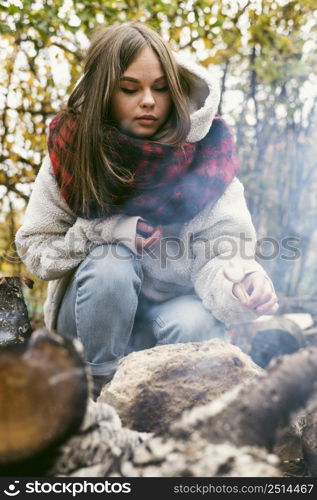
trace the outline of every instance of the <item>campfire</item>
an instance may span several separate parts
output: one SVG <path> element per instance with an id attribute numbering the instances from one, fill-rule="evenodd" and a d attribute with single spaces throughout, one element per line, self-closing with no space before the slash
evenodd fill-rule
<path id="1" fill-rule="evenodd" d="M 240 325 L 228 332 L 231 343 L 217 339 L 201 342 L 160 346 L 130 354 L 122 360 L 112 381 L 105 386 L 96 403 L 91 398 L 92 386 L 90 374 L 84 363 L 80 344 L 63 338 L 58 333 L 45 330 L 32 330 L 25 305 L 21 280 L 16 277 L 0 279 L 0 368 L 1 372 L 0 399 L 1 414 L 0 421 L 0 467 L 2 475 L 62 475 L 69 476 L 92 475 L 98 477 L 113 475 L 124 477 L 167 476 L 248 476 L 317 475 L 316 433 L 316 402 L 317 350 L 312 328 L 304 329 L 284 315 Z M 266 359 L 255 350 L 262 335 L 267 339 Z M 129 375 L 132 369 L 134 374 L 133 381 Z"/>

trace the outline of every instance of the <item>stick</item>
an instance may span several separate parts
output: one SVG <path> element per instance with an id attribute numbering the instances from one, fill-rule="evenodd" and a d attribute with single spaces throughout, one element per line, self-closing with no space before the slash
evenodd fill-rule
<path id="1" fill-rule="evenodd" d="M 241 299 L 248 301 L 249 297 L 242 283 L 243 278 L 244 279 L 245 275 L 245 271 L 243 267 L 241 266 L 235 266 L 232 264 L 230 264 L 223 269 L 223 273 L 226 279 L 227 279 L 231 282 L 236 285 L 236 291 L 238 291 L 239 297 Z"/>

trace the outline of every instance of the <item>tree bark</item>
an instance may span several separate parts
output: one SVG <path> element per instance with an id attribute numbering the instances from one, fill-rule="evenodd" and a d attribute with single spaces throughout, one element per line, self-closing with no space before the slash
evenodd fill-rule
<path id="1" fill-rule="evenodd" d="M 28 315 L 27 307 L 26 306 L 23 295 L 21 277 L 5 277 L 0 280 L 0 348 L 7 345 L 18 344 L 24 342 L 30 337 L 32 330 Z M 34 286 L 32 280 L 26 279 L 26 284 L 30 287 Z"/>
<path id="2" fill-rule="evenodd" d="M 302 441 L 303 453 L 307 468 L 312 475 L 316 477 L 317 475 L 317 410 L 317 405 L 316 403 L 314 411 L 310 411 L 306 417 L 305 421 L 306 420 L 302 436 Z"/>

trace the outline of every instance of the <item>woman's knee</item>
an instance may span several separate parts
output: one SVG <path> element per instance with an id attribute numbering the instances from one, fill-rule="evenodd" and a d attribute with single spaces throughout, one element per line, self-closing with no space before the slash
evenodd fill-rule
<path id="1" fill-rule="evenodd" d="M 138 281 L 141 277 L 142 273 L 140 263 L 136 258 L 132 251 L 123 245 L 119 244 L 109 244 L 107 245 L 100 245 L 94 248 L 79 266 L 76 272 L 76 278 L 80 281 L 85 280 L 94 281 L 96 286 L 100 283 L 114 284 L 118 288 L 122 282 L 125 286 L 131 281 Z"/>
<path id="2" fill-rule="evenodd" d="M 161 326 L 158 331 L 159 341 L 161 343 L 178 343 L 202 341 L 211 339 L 216 337 L 223 338 L 225 334 L 225 325 L 217 320 L 212 314 L 211 312 L 204 308 L 201 301 L 194 301 L 188 304 L 180 310 L 174 312 L 174 314 L 167 317 L 160 316 L 159 321 L 156 323 Z"/>
<path id="3" fill-rule="evenodd" d="M 200 311 L 196 311 L 195 315 L 185 314 L 181 317 L 175 318 L 174 328 L 179 332 L 180 342 L 191 342 L 208 340 L 217 337 L 222 337 L 224 333 L 224 327 L 219 325 L 215 319 L 209 311 L 204 312 Z"/>

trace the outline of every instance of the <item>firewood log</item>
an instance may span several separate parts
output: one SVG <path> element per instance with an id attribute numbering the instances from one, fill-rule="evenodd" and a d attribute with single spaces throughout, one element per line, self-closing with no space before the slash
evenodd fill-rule
<path id="1" fill-rule="evenodd" d="M 307 468 L 311 475 L 317 477 L 317 406 L 316 401 L 315 405 L 314 410 L 309 412 L 306 416 L 305 420 L 305 424 L 302 435 L 302 441 L 303 453 Z"/>
<path id="2" fill-rule="evenodd" d="M 0 278 L 0 347 L 7 345 L 18 344 L 27 340 L 31 334 L 32 330 L 29 319 L 26 305 L 24 299 L 22 288 L 22 281 L 32 289 L 33 281 L 27 278 L 22 278 L 15 276 L 17 277 L 6 277 Z"/>
<path id="3" fill-rule="evenodd" d="M 76 342 L 64 339 L 56 333 L 45 330 L 35 330 L 26 343 L 4 347 L 0 352 L 0 475 L 14 475 L 25 474 L 27 470 L 39 475 L 41 469 L 47 467 L 46 461 L 52 454 L 54 449 L 77 430 L 81 423 L 85 413 L 88 397 L 88 381 L 85 364 Z"/>
<path id="4" fill-rule="evenodd" d="M 293 412 L 305 407 L 308 400 L 316 394 L 317 364 L 317 347 L 302 348 L 296 353 L 279 357 L 272 361 L 268 369 L 267 374 L 228 393 L 218 400 L 184 414 L 180 422 L 171 427 L 171 434 L 185 439 L 196 431 L 210 442 L 216 443 L 228 441 L 238 446 L 248 445 L 262 447 L 272 452 L 274 446 L 276 433 L 278 429 L 287 424 Z"/>

